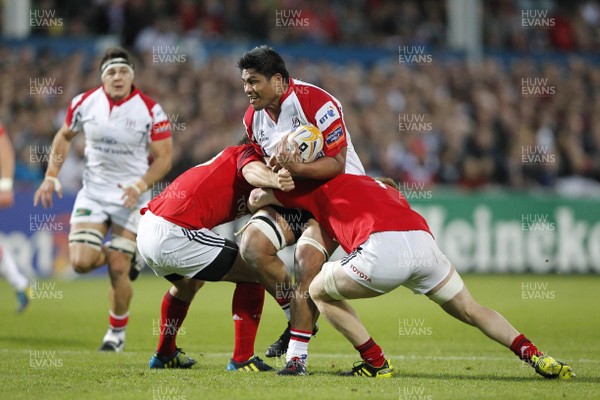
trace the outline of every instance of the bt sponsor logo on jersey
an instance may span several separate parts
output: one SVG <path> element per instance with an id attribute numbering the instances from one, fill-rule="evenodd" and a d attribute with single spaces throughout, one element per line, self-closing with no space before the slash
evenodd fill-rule
<path id="1" fill-rule="evenodd" d="M 317 112 L 315 116 L 317 123 L 318 128 L 323 132 L 335 121 L 340 117 L 340 115 L 337 109 L 332 102 L 333 101 L 329 101 L 323 105 Z"/>

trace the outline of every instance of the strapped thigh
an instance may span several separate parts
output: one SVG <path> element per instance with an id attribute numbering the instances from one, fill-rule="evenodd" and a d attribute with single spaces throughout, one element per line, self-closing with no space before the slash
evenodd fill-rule
<path id="1" fill-rule="evenodd" d="M 334 272 L 334 267 L 338 262 L 327 262 L 323 264 L 321 272 L 323 275 L 323 279 L 324 289 L 327 294 L 332 298 L 336 300 L 345 300 L 346 298 L 340 294 L 335 283 Z"/>
<path id="2" fill-rule="evenodd" d="M 313 238 L 303 236 L 299 238 L 297 242 L 297 246 L 301 245 L 302 244 L 310 245 L 314 247 L 322 253 L 324 257 L 324 261 L 327 262 L 330 256 L 328 252 L 322 244 Z"/>
<path id="3" fill-rule="evenodd" d="M 70 232 L 69 237 L 69 244 L 81 244 L 92 248 L 98 251 L 102 249 L 103 236 L 102 232 L 96 229 L 85 228 L 81 228 Z"/>
<path id="4" fill-rule="evenodd" d="M 464 283 L 462 279 L 455 269 L 454 271 L 453 269 L 451 277 L 442 288 L 435 293 L 427 296 L 432 300 L 438 304 L 442 305 L 453 298 L 455 296 L 463 289 Z"/>
<path id="5" fill-rule="evenodd" d="M 111 240 L 108 244 L 109 249 L 117 251 L 129 255 L 133 257 L 136 251 L 137 246 L 136 242 L 127 238 L 117 235 L 112 235 Z"/>
<path id="6" fill-rule="evenodd" d="M 264 210 L 258 210 L 239 231 L 235 233 L 235 237 L 242 234 L 248 226 L 253 225 L 265 235 L 270 240 L 277 250 L 280 250 L 287 246 L 284 233 L 282 229 L 275 219 Z"/>

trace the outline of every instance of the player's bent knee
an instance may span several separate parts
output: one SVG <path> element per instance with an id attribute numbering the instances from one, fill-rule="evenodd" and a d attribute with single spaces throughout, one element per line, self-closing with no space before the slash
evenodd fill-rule
<path id="1" fill-rule="evenodd" d="M 313 288 L 313 284 L 310 285 L 309 292 L 314 300 L 326 300 L 327 298 L 325 294 L 330 298 L 336 300 L 345 300 L 346 298 L 340 294 L 335 281 L 334 272 L 339 263 L 335 262 L 326 262 L 323 266 L 318 279 Z"/>
<path id="2" fill-rule="evenodd" d="M 70 258 L 70 262 L 73 269 L 76 273 L 80 273 L 81 274 L 90 272 L 93 268 L 94 266 L 89 260 L 89 258 L 85 258 L 76 256 L 71 256 Z"/>
<path id="3" fill-rule="evenodd" d="M 262 233 L 253 227 L 249 227 L 243 236 L 239 246 L 239 251 L 242 258 L 251 265 L 262 265 L 268 262 L 272 258 L 277 256 L 277 250 L 269 239 L 265 237 Z"/>
<path id="4" fill-rule="evenodd" d="M 249 220 L 236 234 L 236 237 L 243 233 L 243 237 L 244 247 L 244 251 L 251 250 L 256 250 L 257 244 L 262 243 L 255 239 L 261 236 L 265 238 L 274 246 L 275 252 L 282 249 L 287 246 L 285 235 L 282 229 L 275 219 L 264 210 L 259 210 Z M 250 231 L 245 232 L 250 227 L 255 228 Z M 248 239 L 252 236 L 253 240 L 244 240 L 244 239 Z"/>
<path id="5" fill-rule="evenodd" d="M 427 295 L 430 299 L 440 305 L 442 305 L 453 299 L 458 293 L 462 291 L 464 287 L 464 283 L 462 279 L 456 270 L 452 270 L 450 279 L 446 283 L 446 284 L 433 294 Z"/>
<path id="6" fill-rule="evenodd" d="M 86 273 L 94 269 L 98 253 L 102 251 L 103 233 L 95 229 L 84 228 L 71 231 L 69 235 L 70 255 L 70 261 L 73 269 L 78 273 Z"/>
<path id="7" fill-rule="evenodd" d="M 301 267 L 305 264 L 309 267 L 313 265 L 320 267 L 323 263 L 328 261 L 330 255 L 324 246 L 316 240 L 310 237 L 301 236 L 298 240 L 295 255 Z"/>
<path id="8" fill-rule="evenodd" d="M 326 295 L 323 285 L 323 274 L 318 274 L 315 278 L 311 283 L 308 290 L 310 296 L 315 302 L 318 301 L 322 300 L 324 295 Z"/>
<path id="9" fill-rule="evenodd" d="M 99 230 L 93 229 L 84 228 L 71 231 L 68 238 L 70 245 L 81 245 L 92 248 L 97 251 L 101 251 L 102 247 L 102 243 L 104 235 Z"/>

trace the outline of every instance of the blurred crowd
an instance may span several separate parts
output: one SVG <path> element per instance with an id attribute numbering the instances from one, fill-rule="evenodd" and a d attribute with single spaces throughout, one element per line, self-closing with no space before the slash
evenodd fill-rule
<path id="1" fill-rule="evenodd" d="M 430 63 L 409 65 L 390 58 L 370 67 L 357 64 L 345 65 L 289 58 L 287 64 L 292 76 L 321 86 L 342 101 L 345 120 L 355 148 L 370 174 L 391 176 L 398 181 L 426 186 L 448 183 L 470 189 L 498 185 L 516 188 L 539 186 L 553 187 L 560 179 L 576 177 L 597 184 L 600 178 L 600 68 L 574 57 L 563 67 L 553 64 L 537 65 L 523 58 L 506 68 L 492 58 L 471 66 L 463 62 L 432 59 Z M 242 119 L 249 102 L 243 91 L 235 61 L 241 54 L 217 55 L 197 66 L 191 58 L 182 63 L 156 63 L 151 53 L 144 53 L 138 58 L 135 84 L 159 102 L 168 114 L 175 142 L 174 165 L 168 181 L 193 165 L 207 160 L 225 147 L 236 143 L 244 134 Z M 17 51 L 0 48 L 2 85 L 0 91 L 0 115 L 19 153 L 17 180 L 33 184 L 42 177 L 52 137 L 63 122 L 69 101 L 78 94 L 99 85 L 98 59 L 87 62 L 81 53 L 61 59 L 43 52 L 38 55 L 28 49 Z M 76 190 L 83 165 L 82 140 L 76 142 L 63 171 L 67 187 Z"/>
<path id="2" fill-rule="evenodd" d="M 267 41 L 274 43 L 302 41 L 336 44 L 394 46 L 398 43 L 429 46 L 436 49 L 447 46 L 447 0 L 178 0 L 32 0 L 33 7 L 56 10 L 58 15 L 68 17 L 69 23 L 51 30 L 44 30 L 36 33 L 54 35 L 102 35 L 111 34 L 120 36 L 124 45 L 134 47 L 151 38 L 176 34 L 191 37 L 199 37 L 205 40 L 224 39 L 228 40 L 245 39 Z M 537 51 L 551 49 L 562 51 L 600 51 L 600 2 L 596 0 L 486 0 L 482 2 L 484 44 L 487 49 L 508 49 L 526 51 Z M 292 26 L 298 29 L 284 29 Z"/>
<path id="3" fill-rule="evenodd" d="M 572 55 L 563 63 L 538 62 L 534 57 L 523 57 L 510 64 L 504 59 L 487 58 L 477 63 L 436 58 L 438 53 L 427 53 L 421 63 L 403 63 L 397 55 L 368 66 L 358 63 L 344 65 L 305 58 L 285 58 L 292 76 L 322 87 L 340 100 L 353 144 L 370 175 L 387 175 L 415 189 L 445 184 L 471 189 L 499 186 L 514 188 L 557 187 L 567 182 L 577 187 L 598 187 L 600 180 L 600 69 L 587 59 Z M 166 182 L 192 166 L 205 161 L 243 136 L 242 118 L 248 105 L 235 63 L 246 47 L 239 47 L 239 53 L 207 55 L 201 44 L 212 38 L 260 38 L 277 48 L 282 41 L 315 40 L 330 43 L 370 44 L 377 40 L 398 44 L 418 43 L 445 48 L 446 1 L 407 1 L 365 0 L 324 2 L 307 0 L 246 1 L 242 0 L 206 1 L 96 0 L 85 8 L 85 2 L 42 0 L 33 3 L 69 14 L 69 23 L 63 24 L 61 33 L 47 29 L 40 34 L 120 33 L 125 44 L 137 54 L 135 85 L 161 103 L 171 122 L 175 145 L 174 166 Z M 34 186 L 42 179 L 53 135 L 63 123 L 69 101 L 78 94 L 101 84 L 98 69 L 100 53 L 93 60 L 79 52 L 59 58 L 50 51 L 0 48 L 0 119 L 4 122 L 18 151 L 17 179 L 20 185 Z M 492 0 L 484 2 L 485 36 L 489 47 L 531 50 L 531 46 L 592 52 L 598 49 L 600 8 L 597 1 L 519 0 Z M 565 23 L 572 35 L 568 41 L 552 41 L 555 29 L 525 29 L 516 22 L 521 9 L 534 7 L 547 9 L 556 26 Z M 78 190 L 83 163 L 83 141 L 78 137 L 60 175 L 68 190 Z M 310 29 L 279 29 L 273 21 L 277 9 L 297 9 L 309 18 Z M 298 18 L 289 14 L 278 14 L 280 18 Z"/>

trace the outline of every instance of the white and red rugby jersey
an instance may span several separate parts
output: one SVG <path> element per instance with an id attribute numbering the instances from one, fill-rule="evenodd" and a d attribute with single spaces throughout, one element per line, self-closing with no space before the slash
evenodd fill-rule
<path id="1" fill-rule="evenodd" d="M 117 185 L 132 183 L 144 175 L 149 167 L 149 143 L 169 138 L 171 134 L 169 122 L 166 114 L 158 103 L 134 87 L 128 97 L 117 102 L 112 101 L 101 86 L 77 96 L 70 103 L 65 121 L 67 125 L 73 132 L 84 132 L 86 164 L 83 176 L 84 189 L 92 196 L 98 196 L 106 201 L 122 203 L 122 191 Z"/>
<path id="2" fill-rule="evenodd" d="M 281 112 L 277 121 L 273 120 L 265 109 L 257 111 L 250 105 L 244 115 L 244 126 L 249 137 L 259 154 L 270 157 L 274 152 L 276 146 L 281 140 L 285 134 L 301 125 L 311 124 L 315 126 L 323 133 L 324 141 L 323 154 L 332 157 L 338 154 L 342 147 L 347 147 L 346 164 L 345 172 L 350 174 L 365 175 L 365 170 L 355 151 L 344 123 L 341 104 L 336 98 L 317 86 L 298 80 L 290 78 L 288 90 L 280 99 Z"/>

